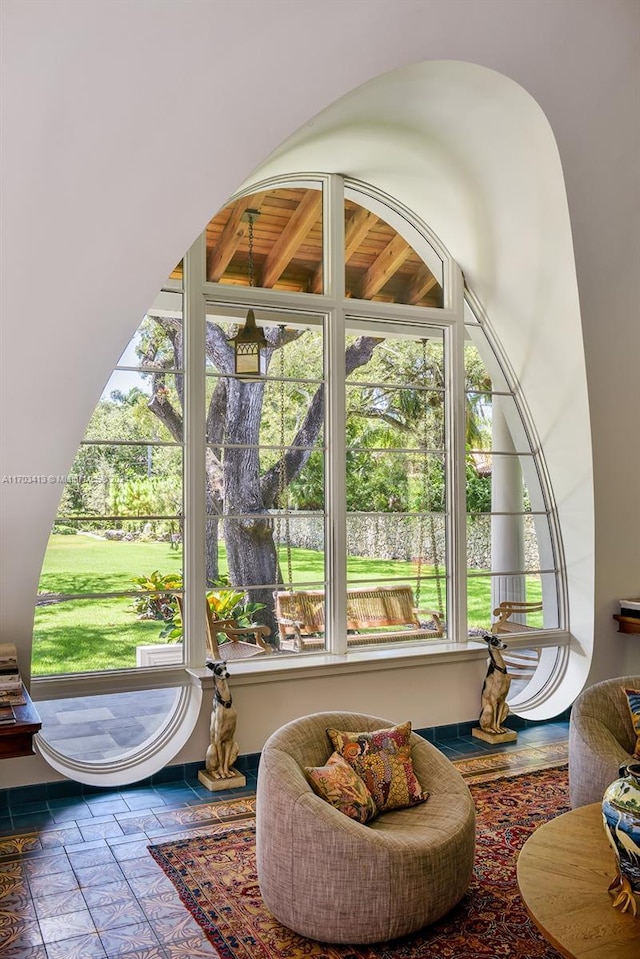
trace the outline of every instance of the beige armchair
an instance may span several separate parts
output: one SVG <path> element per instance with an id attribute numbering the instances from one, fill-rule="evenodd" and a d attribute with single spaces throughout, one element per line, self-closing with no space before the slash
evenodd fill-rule
<path id="1" fill-rule="evenodd" d="M 619 768 L 622 764 L 631 762 L 636 739 L 627 699 L 623 691 L 624 687 L 640 689 L 640 675 L 606 680 L 584 689 L 574 702 L 571 712 L 569 734 L 569 780 L 571 804 L 573 808 L 601 801 L 605 790 L 609 784 L 618 778 Z"/>
<path id="2" fill-rule="evenodd" d="M 327 942 L 355 944 L 386 941 L 420 929 L 445 915 L 463 897 L 472 876 L 475 846 L 475 809 L 468 787 L 455 767 L 439 750 L 413 732 L 411 755 L 417 779 L 430 794 L 426 803 L 385 813 L 362 826 L 314 794 L 305 777 L 302 767 L 323 765 L 332 751 L 326 731 L 328 727 L 354 732 L 373 730 L 395 725 L 387 720 L 366 715 L 332 712 L 315 714 L 290 722 L 272 735 L 263 748 L 258 773 L 257 800 L 257 878 L 265 904 L 278 920 L 304 937 Z"/>

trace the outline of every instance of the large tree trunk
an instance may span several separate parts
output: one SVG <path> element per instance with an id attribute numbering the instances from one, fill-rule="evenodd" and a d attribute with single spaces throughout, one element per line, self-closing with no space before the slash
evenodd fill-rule
<path id="1" fill-rule="evenodd" d="M 223 469 L 225 522 L 224 533 L 230 582 L 238 588 L 257 587 L 248 591 L 248 601 L 264 603 L 265 609 L 258 612 L 254 619 L 271 627 L 273 641 L 278 636 L 273 611 L 273 585 L 278 581 L 277 556 L 273 535 L 273 521 L 263 501 L 260 485 L 259 451 L 258 447 L 264 387 L 263 383 L 249 383 L 233 380 L 228 384 L 227 407 L 227 423 Z"/>

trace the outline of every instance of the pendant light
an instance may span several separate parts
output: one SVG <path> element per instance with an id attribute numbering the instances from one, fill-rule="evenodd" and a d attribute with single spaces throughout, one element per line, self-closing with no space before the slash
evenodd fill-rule
<path id="1" fill-rule="evenodd" d="M 263 330 L 257 326 L 253 309 L 249 309 L 247 315 L 245 324 L 234 337 L 230 338 L 229 342 L 233 343 L 235 360 L 235 375 L 238 379 L 248 381 L 259 380 L 266 374 L 266 357 L 262 350 L 268 346 Z M 246 210 L 249 225 L 248 238 L 249 242 L 248 261 L 249 286 L 254 287 L 254 278 L 253 231 L 254 217 L 258 214 L 258 210 Z"/>

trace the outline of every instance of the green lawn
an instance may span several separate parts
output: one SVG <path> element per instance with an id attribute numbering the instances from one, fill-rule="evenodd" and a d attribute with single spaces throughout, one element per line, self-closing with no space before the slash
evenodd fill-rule
<path id="1" fill-rule="evenodd" d="M 107 599 L 78 599 L 36 607 L 34 623 L 33 675 L 41 675 L 135 667 L 137 645 L 160 642 L 161 621 L 137 620 L 130 596 Z M 125 542 L 106 541 L 82 535 L 53 535 L 50 539 L 41 576 L 39 589 L 41 593 L 73 594 L 127 591 L 134 589 L 132 577 L 158 571 L 163 574 L 182 571 L 182 552 L 164 543 Z M 348 560 L 348 582 L 379 582 L 389 579 L 403 580 L 415 586 L 416 568 L 415 563 L 354 557 Z M 468 578 L 469 621 L 472 626 L 487 627 L 491 620 L 490 580 L 488 576 Z M 294 582 L 321 584 L 323 579 L 323 554 L 316 551 L 293 548 L 291 554 Z M 420 607 L 438 608 L 436 582 L 425 578 L 421 586 Z M 540 598 L 539 580 L 532 578 L 528 584 L 528 599 L 535 600 Z M 227 572 L 224 550 L 221 546 L 221 573 Z M 281 555 L 282 570 L 287 568 L 286 555 Z M 427 567 L 422 573 L 426 577 L 434 571 Z"/>
<path id="2" fill-rule="evenodd" d="M 168 543 L 107 541 L 83 535 L 51 535 L 39 583 L 39 591 L 73 594 L 85 592 L 110 592 L 133 589 L 132 576 L 148 574 L 157 569 L 164 573 L 180 572 L 182 568 L 182 549 L 172 549 Z"/>

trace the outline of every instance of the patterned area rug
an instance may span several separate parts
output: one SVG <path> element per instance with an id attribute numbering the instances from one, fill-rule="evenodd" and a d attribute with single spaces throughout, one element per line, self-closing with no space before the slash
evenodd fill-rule
<path id="1" fill-rule="evenodd" d="M 486 782 L 492 779 L 518 775 L 536 769 L 555 767 L 568 762 L 568 741 L 561 741 L 514 748 L 503 751 L 454 761 L 455 766 L 468 783 L 480 780 Z"/>
<path id="2" fill-rule="evenodd" d="M 217 827 L 208 835 L 148 847 L 151 854 L 174 884 L 184 903 L 223 959 L 416 959 L 559 959 L 559 955 L 541 936 L 528 917 L 518 893 L 515 868 L 518 850 L 537 826 L 569 809 L 567 772 L 565 767 L 532 771 L 498 781 L 470 784 L 478 815 L 476 863 L 471 887 L 459 905 L 441 921 L 410 937 L 372 946 L 326 945 L 300 937 L 277 922 L 263 904 L 258 887 L 255 862 L 255 824 L 251 822 L 232 827 Z"/>

